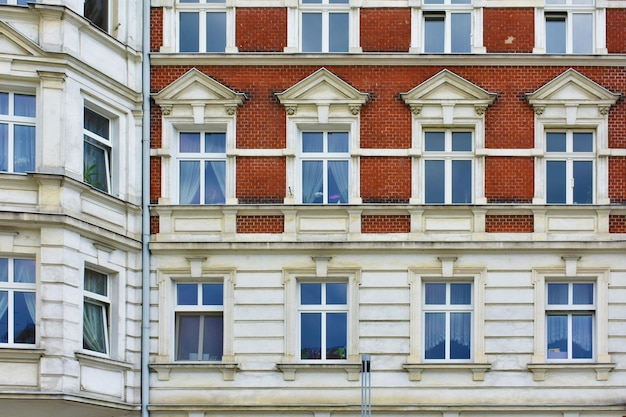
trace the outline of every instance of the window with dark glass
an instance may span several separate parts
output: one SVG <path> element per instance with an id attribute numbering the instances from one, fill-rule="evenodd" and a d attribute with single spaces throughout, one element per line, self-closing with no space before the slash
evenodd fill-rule
<path id="1" fill-rule="evenodd" d="M 331 204 L 348 203 L 349 195 L 349 132 L 329 132 L 323 131 L 321 132 L 301 132 L 301 152 L 300 156 L 301 170 L 302 203 Z"/>
<path id="2" fill-rule="evenodd" d="M 349 0 L 301 0 L 301 52 L 349 52 Z"/>
<path id="3" fill-rule="evenodd" d="M 22 173 L 35 170 L 35 150 L 36 142 L 35 138 L 36 106 L 36 99 L 34 95 L 22 94 L 11 92 L 0 92 L 0 171 Z"/>
<path id="4" fill-rule="evenodd" d="M 179 170 L 179 204 L 224 204 L 226 196 L 226 134 L 222 132 L 179 132 L 178 162 Z"/>
<path id="5" fill-rule="evenodd" d="M 83 176 L 84 182 L 104 192 L 110 192 L 111 182 L 111 168 L 110 164 L 111 156 L 110 129 L 110 120 L 107 118 L 87 108 L 84 108 L 84 157 Z"/>
<path id="6" fill-rule="evenodd" d="M 110 327 L 110 299 L 109 278 L 107 274 L 102 273 L 85 268 L 84 277 L 83 333 L 83 347 L 84 349 L 104 354 L 109 354 Z"/>
<path id="7" fill-rule="evenodd" d="M 428 53 L 467 53 L 471 52 L 472 25 L 471 10 L 471 0 L 425 0 L 423 8 L 423 37 L 424 41 L 423 52 Z M 436 7 L 440 5 L 443 7 Z"/>
<path id="8" fill-rule="evenodd" d="M 0 258 L 0 345 L 27 344 L 35 344 L 36 302 L 36 263 L 34 259 Z"/>
<path id="9" fill-rule="evenodd" d="M 178 41 L 179 52 L 192 52 L 221 53 L 225 52 L 226 44 L 227 22 L 227 14 L 225 10 L 225 0 L 179 0 L 178 4 L 179 16 L 178 26 L 179 24 L 179 43 Z"/>
<path id="10" fill-rule="evenodd" d="M 546 152 L 545 156 L 546 170 L 546 200 L 548 204 L 592 204 L 594 200 L 594 162 L 595 158 L 594 151 L 594 136 L 592 132 L 579 132 L 566 131 L 562 132 L 546 132 Z"/>
<path id="11" fill-rule="evenodd" d="M 456 204 L 473 203 L 473 137 L 472 132 L 447 130 L 445 131 L 428 131 L 424 133 L 424 201 L 428 204 Z"/>
<path id="12" fill-rule="evenodd" d="M 88 19 L 95 25 L 104 30 L 107 31 L 109 30 L 109 0 L 85 0 L 84 7 L 84 16 Z"/>

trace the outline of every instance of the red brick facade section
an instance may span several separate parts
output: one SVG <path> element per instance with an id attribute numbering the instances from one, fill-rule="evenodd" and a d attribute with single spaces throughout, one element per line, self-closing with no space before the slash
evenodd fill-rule
<path id="1" fill-rule="evenodd" d="M 622 233 L 622 234 L 626 233 L 626 215 L 609 215 L 609 233 Z"/>
<path id="2" fill-rule="evenodd" d="M 158 234 L 160 231 L 159 216 L 150 216 L 150 234 Z"/>
<path id="3" fill-rule="evenodd" d="M 163 8 L 157 7 L 159 8 L 151 8 L 150 25 L 150 52 L 158 52 L 163 44 Z"/>
<path id="4" fill-rule="evenodd" d="M 161 108 L 152 101 L 151 100 L 150 117 L 150 149 L 158 149 L 162 147 L 162 115 Z"/>
<path id="5" fill-rule="evenodd" d="M 278 204 L 283 203 L 285 197 L 286 181 L 286 166 L 284 158 L 274 157 L 238 157 L 237 162 L 236 182 L 237 196 L 241 204 L 258 204 L 269 203 Z"/>
<path id="6" fill-rule="evenodd" d="M 244 216 L 238 216 L 236 221 L 237 233 L 246 234 L 259 234 L 263 233 L 276 234 L 284 233 L 284 216 L 273 215 L 269 216 L 257 215 L 248 215 Z"/>
<path id="7" fill-rule="evenodd" d="M 531 203 L 534 193 L 534 160 L 530 158 L 504 157 L 487 157 L 485 163 L 485 195 L 489 203 Z"/>
<path id="8" fill-rule="evenodd" d="M 613 157 L 609 159 L 609 197 L 612 203 L 626 204 L 626 157 Z"/>
<path id="9" fill-rule="evenodd" d="M 365 234 L 382 233 L 410 233 L 410 215 L 363 215 L 361 218 L 361 232 Z"/>
<path id="10" fill-rule="evenodd" d="M 282 52 L 287 45 L 287 9 L 283 8 L 251 8 L 236 8 L 236 42 L 239 52 Z"/>
<path id="11" fill-rule="evenodd" d="M 411 193 L 411 162 L 410 158 L 368 157 L 361 157 L 360 164 L 360 194 L 364 203 L 408 203 Z"/>
<path id="12" fill-rule="evenodd" d="M 363 52 L 408 52 L 410 47 L 411 35 L 411 13 L 409 8 L 362 8 L 360 11 L 360 41 Z"/>
<path id="13" fill-rule="evenodd" d="M 606 39 L 608 52 L 611 54 L 622 54 L 626 53 L 626 9 L 622 8 L 608 8 L 606 11 Z"/>
<path id="14" fill-rule="evenodd" d="M 161 196 L 162 191 L 161 176 L 161 157 L 150 157 L 150 169 L 151 173 L 150 180 L 150 204 L 156 204 Z"/>
<path id="15" fill-rule="evenodd" d="M 486 233 L 530 233 L 534 232 L 534 220 L 533 215 L 486 215 Z"/>
<path id="16" fill-rule="evenodd" d="M 534 8 L 483 8 L 483 42 L 488 53 L 532 53 L 534 45 Z"/>

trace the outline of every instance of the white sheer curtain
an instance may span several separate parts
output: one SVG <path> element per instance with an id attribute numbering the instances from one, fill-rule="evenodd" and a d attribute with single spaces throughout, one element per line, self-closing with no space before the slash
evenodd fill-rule
<path id="1" fill-rule="evenodd" d="M 225 202 L 225 186 L 226 166 L 225 161 L 206 161 L 205 166 L 205 204 L 219 204 Z M 217 185 L 217 190 L 215 186 L 215 185 Z"/>
<path id="2" fill-rule="evenodd" d="M 83 320 L 83 347 L 86 349 L 102 353 L 106 353 L 106 346 L 104 330 L 103 306 L 85 301 L 84 303 Z"/>
<path id="3" fill-rule="evenodd" d="M 314 203 L 318 195 L 318 193 L 322 191 L 323 173 L 323 165 L 322 161 L 302 161 L 302 203 Z"/>
<path id="4" fill-rule="evenodd" d="M 7 171 L 8 169 L 8 124 L 0 124 L 0 171 Z"/>
<path id="5" fill-rule="evenodd" d="M 20 259 L 22 260 L 14 260 L 14 281 L 20 283 L 35 283 L 35 260 Z M 36 312 L 36 298 L 34 292 L 24 292 L 24 299 L 31 322 L 35 324 Z"/>
<path id="6" fill-rule="evenodd" d="M 0 330 L 4 325 L 4 318 L 7 314 L 8 310 L 8 291 L 0 291 Z M 8 333 L 5 335 L 0 333 L 0 342 L 8 342 Z M 8 324 L 8 320 L 6 320 L 7 325 Z M 7 318 L 8 319 L 8 315 Z"/>
<path id="7" fill-rule="evenodd" d="M 329 161 L 329 173 L 333 178 L 336 185 L 338 189 L 339 195 L 339 199 L 336 201 L 339 202 L 348 203 L 348 161 Z"/>
<path id="8" fill-rule="evenodd" d="M 34 158 L 35 160 L 35 126 L 19 125 L 14 125 L 14 172 L 26 172 L 33 171 L 35 167 Z"/>
<path id="9" fill-rule="evenodd" d="M 425 313 L 425 339 L 424 343 L 425 349 L 425 359 L 445 359 L 445 313 Z"/>
<path id="10" fill-rule="evenodd" d="M 200 161 L 180 161 L 179 180 L 179 204 L 200 204 Z"/>

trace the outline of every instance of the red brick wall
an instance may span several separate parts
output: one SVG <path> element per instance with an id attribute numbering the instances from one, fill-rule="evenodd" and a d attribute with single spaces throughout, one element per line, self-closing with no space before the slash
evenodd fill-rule
<path id="1" fill-rule="evenodd" d="M 160 107 L 151 100 L 150 117 L 150 148 L 155 149 L 161 148 L 162 144 L 162 113 Z"/>
<path id="2" fill-rule="evenodd" d="M 626 204 L 626 157 L 613 157 L 609 159 L 609 197 L 612 203 Z"/>
<path id="3" fill-rule="evenodd" d="M 360 195 L 365 203 L 408 203 L 411 192 L 411 158 L 366 157 L 362 157 L 360 161 Z"/>
<path id="4" fill-rule="evenodd" d="M 534 46 L 534 8 L 483 8 L 483 42 L 488 53 L 531 53 Z"/>
<path id="5" fill-rule="evenodd" d="M 283 8 L 244 8 L 236 8 L 236 44 L 240 52 L 282 52 L 287 45 L 287 9 Z"/>
<path id="6" fill-rule="evenodd" d="M 494 157 L 487 157 L 485 163 L 485 194 L 489 203 L 531 203 L 534 193 L 534 162 L 532 158 Z"/>
<path id="7" fill-rule="evenodd" d="M 362 8 L 360 12 L 360 41 L 363 52 L 408 52 L 410 47 L 411 33 L 411 13 L 409 8 Z"/>
<path id="8" fill-rule="evenodd" d="M 163 9 L 159 7 L 157 8 L 151 8 L 150 25 L 151 25 L 150 32 L 150 52 L 158 52 L 163 44 Z"/>
<path id="9" fill-rule="evenodd" d="M 272 216 L 254 215 L 248 215 L 246 216 L 238 216 L 236 221 L 237 233 L 248 234 L 268 233 L 275 234 L 284 233 L 284 216 L 270 215 Z"/>
<path id="10" fill-rule="evenodd" d="M 626 9 L 622 8 L 610 8 L 606 10 L 606 34 L 607 48 L 609 53 L 623 54 L 626 53 Z"/>
<path id="11" fill-rule="evenodd" d="M 609 233 L 626 233 L 626 215 L 609 215 Z"/>
<path id="12" fill-rule="evenodd" d="M 285 197 L 286 181 L 286 167 L 284 158 L 268 157 L 263 158 L 245 157 L 238 157 L 237 162 L 236 182 L 237 196 L 241 204 L 283 203 Z"/>
<path id="13" fill-rule="evenodd" d="M 361 218 L 361 232 L 366 234 L 377 233 L 410 233 L 410 215 L 363 215 Z"/>
<path id="14" fill-rule="evenodd" d="M 159 233 L 160 229 L 159 218 L 159 216 L 150 216 L 150 234 L 155 234 Z"/>
<path id="15" fill-rule="evenodd" d="M 150 169 L 151 173 L 150 180 L 150 203 L 153 204 L 157 203 L 162 194 L 161 179 L 161 157 L 150 157 Z"/>
<path id="16" fill-rule="evenodd" d="M 486 215 L 486 232 L 491 233 L 530 233 L 534 232 L 534 220 L 533 215 Z"/>

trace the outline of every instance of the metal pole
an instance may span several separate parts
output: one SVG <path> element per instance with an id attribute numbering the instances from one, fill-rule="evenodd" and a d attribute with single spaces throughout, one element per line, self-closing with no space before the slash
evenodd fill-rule
<path id="1" fill-rule="evenodd" d="M 362 359 L 361 380 L 361 417 L 371 417 L 371 411 L 372 407 L 371 402 L 371 359 L 370 355 L 363 355 Z"/>

